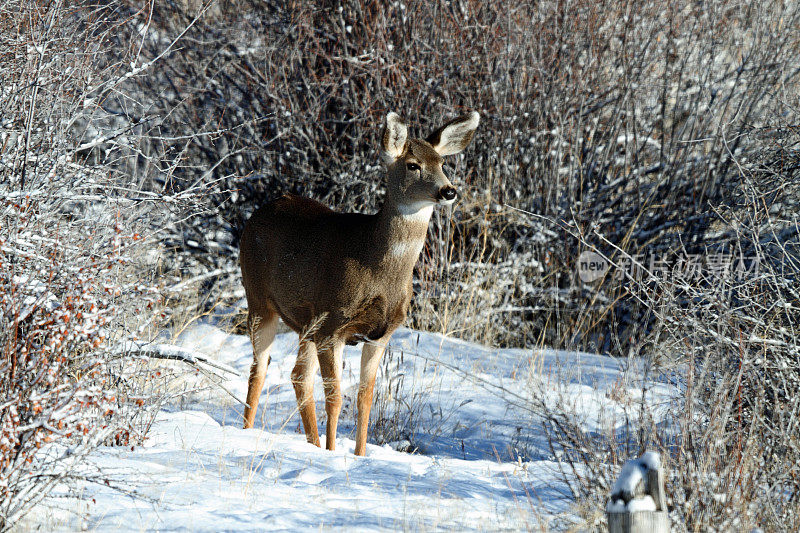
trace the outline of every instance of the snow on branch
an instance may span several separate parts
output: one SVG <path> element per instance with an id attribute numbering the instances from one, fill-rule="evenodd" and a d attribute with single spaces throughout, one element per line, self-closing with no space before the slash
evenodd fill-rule
<path id="1" fill-rule="evenodd" d="M 129 341 L 122 344 L 114 350 L 114 353 L 131 353 L 155 359 L 176 360 L 195 366 L 200 364 L 204 364 L 239 377 L 239 372 L 227 365 L 211 360 L 203 354 L 174 345 L 162 344 L 138 343 L 134 341 Z"/>
<path id="2" fill-rule="evenodd" d="M 209 370 L 201 365 L 205 365 L 233 376 L 239 376 L 239 372 L 227 365 L 211 360 L 203 354 L 177 346 L 166 344 L 139 343 L 134 341 L 127 341 L 118 346 L 112 353 L 127 354 L 134 354 L 152 359 L 171 360 L 183 362 L 194 367 L 218 387 L 239 403 L 245 405 L 235 394 L 222 384 L 222 380 L 227 379 L 221 373 Z"/>

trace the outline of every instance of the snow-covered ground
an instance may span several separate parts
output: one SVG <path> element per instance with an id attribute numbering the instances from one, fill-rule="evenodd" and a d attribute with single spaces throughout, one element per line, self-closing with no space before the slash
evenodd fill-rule
<path id="1" fill-rule="evenodd" d="M 343 381 L 344 404 L 335 453 L 306 444 L 289 378 L 296 354 L 297 336 L 289 333 L 278 335 L 254 429 L 241 430 L 242 405 L 220 390 L 195 392 L 159 414 L 144 445 L 136 448 L 102 448 L 92 455 L 92 462 L 133 495 L 97 484 L 86 485 L 82 501 L 51 499 L 28 519 L 60 530 L 152 530 L 231 531 L 323 529 L 348 530 L 536 530 L 545 528 L 552 517 L 569 512 L 570 500 L 534 414 L 525 400 L 543 388 L 585 414 L 587 427 L 613 417 L 616 407 L 613 400 L 626 385 L 626 376 L 613 359 L 596 355 L 542 350 L 493 349 L 403 328 L 394 335 L 376 384 L 377 399 L 372 418 L 379 426 L 369 434 L 395 440 L 385 445 L 368 445 L 366 457 L 354 457 L 354 407 L 361 346 L 346 348 Z M 227 389 L 243 400 L 252 351 L 246 336 L 227 334 L 211 321 L 195 323 L 172 342 L 235 368 L 240 374 L 226 382 Z M 315 389 L 321 433 L 324 439 L 324 405 L 320 378 Z M 52 505 L 72 511 L 58 514 Z"/>

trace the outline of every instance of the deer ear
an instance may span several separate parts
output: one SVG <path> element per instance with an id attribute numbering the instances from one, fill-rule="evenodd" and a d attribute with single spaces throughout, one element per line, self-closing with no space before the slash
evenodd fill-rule
<path id="1" fill-rule="evenodd" d="M 476 110 L 461 116 L 448 122 L 429 135 L 426 139 L 441 156 L 453 155 L 462 151 L 470 142 L 479 123 L 480 117 Z"/>
<path id="2" fill-rule="evenodd" d="M 408 134 L 408 130 L 406 125 L 397 113 L 389 112 L 386 118 L 386 125 L 384 129 L 381 142 L 384 159 L 389 163 L 400 157 L 404 152 Z"/>

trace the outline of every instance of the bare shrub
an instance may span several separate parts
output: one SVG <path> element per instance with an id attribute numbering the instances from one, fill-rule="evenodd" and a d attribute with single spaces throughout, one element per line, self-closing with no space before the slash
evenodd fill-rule
<path id="1" fill-rule="evenodd" d="M 81 216 L 72 221 L 65 220 L 57 205 L 59 192 L 66 192 L 52 182 L 38 189 L 27 189 L 23 200 L 18 197 L 5 200 L 2 226 L 12 229 L 8 239 L 0 237 L 0 315 L 3 356 L 0 366 L 0 388 L 2 392 L 2 435 L 0 439 L 0 487 L 3 505 L 0 509 L 0 523 L 8 527 L 58 483 L 70 479 L 83 456 L 101 443 L 130 444 L 144 437 L 136 412 L 152 399 L 125 385 L 123 376 L 135 374 L 139 366 L 124 354 L 109 354 L 106 349 L 127 328 L 147 327 L 158 314 L 158 294 L 128 266 L 138 236 L 113 215 L 92 220 Z M 67 173 L 64 185 L 76 177 Z"/>
<path id="2" fill-rule="evenodd" d="M 109 481 L 82 468 L 83 458 L 99 445 L 133 445 L 142 440 L 162 397 L 161 369 L 124 347 L 127 341 L 151 339 L 165 314 L 156 278 L 158 258 L 153 255 L 162 225 L 185 205 L 181 198 L 161 196 L 142 190 L 138 176 L 119 172 L 119 161 L 136 148 L 136 123 L 119 123 L 114 131 L 89 130 L 93 114 L 104 114 L 104 104 L 113 95 L 122 98 L 119 86 L 140 70 L 129 62 L 109 60 L 115 26 L 109 22 L 119 4 L 89 6 L 6 1 L 0 7 L 0 217 L 0 440 L 0 530 L 7 530 L 53 490 L 76 490 L 79 481 Z"/>
<path id="3" fill-rule="evenodd" d="M 132 123 L 144 116 L 159 117 L 144 128 L 138 168 L 154 190 L 177 192 L 210 180 L 204 217 L 185 222 L 167 237 L 167 246 L 186 253 L 169 256 L 176 266 L 224 273 L 202 279 L 207 308 L 236 286 L 234 257 L 242 223 L 257 206 L 285 191 L 310 195 L 342 210 L 374 211 L 381 198 L 381 175 L 375 138 L 386 112 L 393 108 L 423 128 L 468 107 L 483 115 L 478 141 L 450 171 L 463 195 L 460 205 L 434 223 L 419 272 L 413 325 L 487 343 L 520 346 L 537 342 L 618 354 L 636 348 L 650 334 L 652 314 L 627 294 L 604 294 L 600 300 L 575 283 L 572 269 L 582 233 L 594 229 L 631 254 L 685 247 L 693 254 L 715 230 L 713 210 L 741 180 L 732 157 L 752 158 L 765 147 L 763 139 L 746 133 L 785 115 L 796 116 L 798 57 L 797 5 L 780 1 L 745 6 L 733 1 L 645 3 L 569 1 L 508 6 L 504 4 L 403 2 L 377 8 L 356 0 L 333 6 L 244 0 L 216 4 L 213 13 L 166 4 L 119 11 L 118 39 L 127 44 L 142 25 L 152 28 L 139 47 L 142 63 L 160 55 L 172 36 L 191 23 L 181 47 L 162 57 L 165 67 L 127 81 L 135 101 L 111 101 L 107 107 Z M 496 275 L 484 265 L 508 265 Z M 544 216 L 532 219 L 509 206 Z M 564 221 L 572 232 L 546 221 Z M 156 161 L 171 160 L 167 173 Z M 186 129 L 198 133 L 187 142 Z"/>
<path id="4" fill-rule="evenodd" d="M 800 228 L 797 217 L 800 137 L 792 129 L 769 131 L 770 147 L 757 160 L 735 161 L 743 181 L 724 204 L 716 206 L 717 237 L 705 241 L 706 253 L 697 256 L 699 269 L 686 269 L 686 248 L 667 258 L 661 275 L 645 262 L 640 262 L 639 274 L 617 282 L 633 293 L 657 318 L 642 353 L 645 367 L 638 372 L 641 392 L 640 399 L 619 398 L 624 415 L 597 426 L 610 428 L 608 432 L 587 432 L 582 419 L 571 411 L 537 401 L 536 408 L 543 414 L 553 453 L 562 460 L 564 478 L 586 511 L 586 520 L 596 520 L 601 514 L 613 476 L 609 468 L 651 447 L 663 451 L 670 477 L 667 484 L 674 529 L 679 530 L 740 530 L 760 527 L 769 530 L 796 529 L 800 523 L 800 488 L 797 467 L 800 456 L 800 415 L 794 393 L 800 384 L 797 334 L 800 296 L 796 282 L 800 274 Z M 676 389 L 667 399 L 653 392 L 666 384 Z M 617 249 L 615 264 L 638 259 Z"/>

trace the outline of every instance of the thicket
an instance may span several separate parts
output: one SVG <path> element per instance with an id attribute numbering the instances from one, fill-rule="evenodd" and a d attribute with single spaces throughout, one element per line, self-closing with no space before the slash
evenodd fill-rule
<path id="1" fill-rule="evenodd" d="M 75 174 L 130 178 L 132 187 L 114 188 L 97 180 L 92 195 L 127 199 L 138 207 L 152 202 L 193 207 L 202 214 L 191 218 L 174 215 L 147 244 L 162 251 L 161 280 L 179 284 L 172 307 L 186 304 L 188 292 L 198 291 L 191 310 L 199 313 L 228 298 L 241 298 L 236 262 L 238 238 L 244 220 L 260 205 L 286 190 L 312 196 L 339 210 L 374 211 L 382 192 L 377 137 L 387 111 L 398 111 L 419 135 L 466 108 L 478 110 L 483 118 L 474 144 L 446 170 L 462 195 L 453 210 L 436 214 L 417 274 L 411 325 L 495 345 L 576 348 L 617 356 L 642 355 L 650 364 L 646 389 L 666 375 L 678 386 L 668 423 L 654 428 L 644 414 L 626 435 L 587 435 L 575 424 L 539 405 L 555 446 L 579 465 L 613 465 L 619 450 L 655 445 L 666 451 L 676 472 L 670 492 L 687 494 L 677 521 L 700 530 L 726 513 L 728 524 L 775 524 L 797 518 L 797 407 L 791 400 L 797 381 L 799 159 L 798 96 L 800 7 L 794 2 L 572 0 L 509 4 L 466 1 L 381 3 L 352 0 L 336 4 L 241 0 L 203 4 L 188 0 L 162 3 L 104 2 L 59 9 L 63 16 L 48 23 L 49 9 L 26 7 L 22 12 L 39 25 L 28 29 L 25 17 L 4 17 L 3 49 L 26 76 L 16 85 L 3 82 L 3 113 L 18 113 L 8 129 L 19 143 L 53 154 L 48 131 L 67 125 L 73 142 L 63 165 L 78 165 Z M 577 256 L 594 249 L 616 266 L 639 262 L 643 276 L 631 279 L 615 268 L 592 285 L 581 281 L 576 272 Z M 75 57 L 87 75 L 82 86 L 39 82 L 44 58 Z M 756 259 L 760 269 L 739 277 L 712 270 L 712 257 Z M 607 470 L 600 468 L 575 489 L 575 496 L 598 504 Z M 687 257 L 701 257 L 699 277 L 650 277 L 657 262 L 673 273 Z M 17 156 L 2 168 L 16 183 L 34 167 L 44 177 L 47 165 Z M 58 29 L 62 53 L 40 52 L 29 36 Z M 690 488 L 692 480 L 712 472 L 718 496 L 711 503 Z M 66 96 L 71 106 L 30 104 L 51 91 Z M 103 46 L 83 46 L 85 32 L 102 36 Z M 120 213 L 128 223 L 138 220 L 126 203 Z M 55 81 L 77 70 L 54 69 Z M 27 99 L 12 105 L 9 93 Z M 6 2 L 7 13 L 22 7 Z"/>
<path id="2" fill-rule="evenodd" d="M 72 495 L 88 482 L 116 485 L 111 474 L 87 467 L 85 457 L 100 445 L 132 446 L 141 442 L 164 396 L 166 379 L 175 373 L 149 361 L 154 356 L 141 351 L 138 343 L 152 339 L 166 316 L 157 266 L 160 235 L 170 219 L 187 210 L 182 197 L 147 191 L 135 172 L 126 172 L 124 162 L 137 143 L 136 124 L 120 121 L 112 128 L 96 129 L 94 119 L 111 100 L 125 100 L 124 82 L 140 71 L 135 53 L 121 55 L 112 38 L 117 28 L 115 5 L 74 5 L 17 1 L 0 2 L 0 531 L 10 529 L 48 494 Z M 102 147 L 104 161 L 89 162 L 86 155 Z"/>
<path id="3" fill-rule="evenodd" d="M 470 108 L 483 114 L 476 142 L 449 170 L 462 195 L 456 208 L 436 218 L 419 270 L 414 325 L 493 344 L 578 346 L 617 355 L 639 345 L 651 329 L 647 309 L 617 286 L 587 287 L 577 281 L 574 264 L 582 248 L 580 236 L 595 231 L 630 254 L 702 253 L 728 230 L 715 208 L 730 201 L 743 180 L 733 160 L 759 161 L 765 152 L 790 146 L 796 112 L 798 51 L 796 8 L 781 2 L 748 6 L 732 1 L 647 3 L 618 1 L 543 2 L 510 6 L 475 2 L 345 2 L 338 5 L 242 1 L 135 10 L 131 30 L 150 24 L 141 55 L 155 57 L 178 31 L 199 15 L 179 50 L 163 58 L 165 67 L 133 80 L 139 98 L 114 112 L 149 125 L 138 169 L 159 188 L 178 190 L 209 180 L 217 184 L 207 198 L 208 218 L 188 221 L 168 245 L 198 251 L 204 266 L 230 273 L 207 281 L 225 288 L 216 292 L 217 299 L 237 283 L 233 262 L 242 223 L 257 206 L 286 191 L 310 195 L 339 210 L 374 211 L 380 203 L 383 184 L 376 140 L 387 111 L 397 110 L 420 136 L 443 119 Z M 168 153 L 181 154 L 168 176 L 148 161 Z M 785 219 L 797 212 L 797 199 L 789 194 L 776 213 Z M 188 126 L 203 134 L 186 143 L 182 130 Z M 602 240 L 592 239 L 591 244 L 612 253 Z"/>

